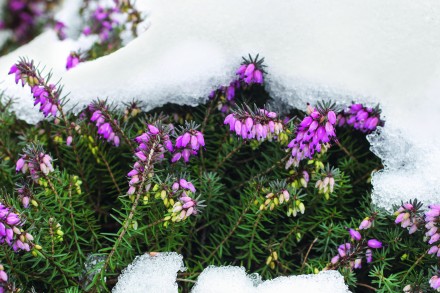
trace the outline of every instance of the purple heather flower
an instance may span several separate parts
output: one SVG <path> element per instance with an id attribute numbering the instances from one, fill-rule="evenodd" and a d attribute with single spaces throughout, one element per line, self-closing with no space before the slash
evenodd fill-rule
<path id="1" fill-rule="evenodd" d="M 383 246 L 381 242 L 376 239 L 369 239 L 367 243 L 370 248 L 376 248 L 374 249 L 381 248 Z"/>
<path id="2" fill-rule="evenodd" d="M 174 163 L 178 161 L 183 157 L 184 162 L 189 162 L 190 156 L 193 155 L 197 155 L 200 148 L 205 146 L 205 142 L 203 134 L 199 131 L 195 129 L 189 129 L 184 132 L 176 138 L 175 145 L 175 150 L 174 148 L 175 153 L 172 158 L 171 162 Z M 172 150 L 172 147 L 168 148 Z"/>
<path id="3" fill-rule="evenodd" d="M 412 234 L 416 232 L 418 228 L 418 226 L 422 221 L 415 208 L 411 203 L 405 203 L 393 214 L 396 215 L 395 224 L 400 224 L 402 228 L 408 228 L 409 234 Z"/>
<path id="4" fill-rule="evenodd" d="M 31 178 L 37 183 L 41 175 L 45 176 L 54 171 L 52 163 L 52 159 L 50 155 L 39 152 L 32 152 L 32 154 L 25 154 L 17 161 L 16 166 L 16 172 L 21 172 L 25 174 L 29 173 Z"/>
<path id="5" fill-rule="evenodd" d="M 430 286 L 435 290 L 439 289 L 440 287 L 440 277 L 438 275 L 434 275 L 433 278 L 432 276 L 429 282 Z"/>
<path id="6" fill-rule="evenodd" d="M 60 40 L 63 40 L 67 37 L 65 32 L 66 26 L 63 22 L 59 21 L 55 21 L 55 24 L 54 29 L 57 34 L 57 35 Z"/>
<path id="7" fill-rule="evenodd" d="M 16 251 L 21 250 L 30 251 L 30 243 L 33 239 L 32 235 L 26 232 L 22 232 L 21 226 L 23 225 L 23 221 L 19 215 L 12 211 L 13 210 L 0 202 L 0 243 L 6 243 Z"/>
<path id="8" fill-rule="evenodd" d="M 338 115 L 339 121 L 338 125 L 342 126 L 346 124 L 350 125 L 359 130 L 365 133 L 369 133 L 375 130 L 378 126 L 382 126 L 384 123 L 380 119 L 380 111 L 378 107 L 374 108 L 366 107 L 361 104 L 352 104 L 348 109 Z"/>
<path id="9" fill-rule="evenodd" d="M 15 74 L 15 82 L 21 81 L 22 86 L 28 84 L 30 88 L 34 98 L 34 105 L 40 104 L 40 110 L 46 117 L 49 115 L 56 117 L 58 109 L 59 101 L 59 97 L 62 91 L 53 84 L 48 84 L 40 75 L 33 63 L 22 60 L 15 64 L 11 68 L 8 74 Z"/>
<path id="10" fill-rule="evenodd" d="M 350 236 L 353 240 L 360 241 L 361 239 L 362 238 L 360 233 L 358 233 L 360 232 L 350 228 L 349 231 Z"/>
<path id="11" fill-rule="evenodd" d="M 306 158 L 311 159 L 315 152 L 321 152 L 321 150 L 326 144 L 330 144 L 336 137 L 336 135 L 334 127 L 336 122 L 333 116 L 334 112 L 328 109 L 316 109 L 310 106 L 308 108 L 309 115 L 302 120 L 297 129 L 295 138 L 287 145 L 291 150 L 291 157 L 287 163 L 285 168 L 289 168 L 291 165 L 298 166 L 300 161 Z"/>
<path id="12" fill-rule="evenodd" d="M 270 140 L 277 137 L 280 133 L 284 131 L 284 123 L 276 117 L 279 116 L 274 112 L 270 112 L 264 109 L 258 109 L 255 114 L 242 111 L 238 111 L 227 116 L 224 121 L 224 125 L 229 125 L 229 129 L 244 139 L 255 139 L 259 141 Z"/>
<path id="13" fill-rule="evenodd" d="M 120 142 L 120 139 L 118 135 L 114 132 L 110 122 L 106 121 L 104 116 L 101 111 L 96 109 L 95 105 L 91 104 L 89 107 L 93 112 L 90 120 L 95 123 L 98 128 L 98 135 L 103 138 L 107 140 L 108 142 L 112 143 L 116 146 L 119 146 Z M 115 125 L 117 122 L 115 119 L 114 121 Z"/>
<path id="14" fill-rule="evenodd" d="M 364 230 L 369 229 L 372 225 L 372 219 L 368 217 L 364 219 L 361 223 L 359 227 L 359 230 Z"/>
<path id="15" fill-rule="evenodd" d="M 366 258 L 367 262 L 367 263 L 371 263 L 373 260 L 373 256 L 372 251 L 371 249 L 367 249 L 365 253 Z"/>
<path id="16" fill-rule="evenodd" d="M 69 70 L 75 67 L 81 62 L 79 54 L 74 52 L 71 52 L 68 57 L 67 59 L 66 66 L 66 70 Z"/>

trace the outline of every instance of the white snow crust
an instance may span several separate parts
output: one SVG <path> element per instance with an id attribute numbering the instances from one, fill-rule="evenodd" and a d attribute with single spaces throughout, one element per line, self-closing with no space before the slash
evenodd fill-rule
<path id="1" fill-rule="evenodd" d="M 371 135 L 372 150 L 382 159 L 385 169 L 373 175 L 373 203 L 390 211 L 393 204 L 416 197 L 427 204 L 439 201 L 440 138 L 437 134 L 437 118 L 440 112 L 440 2 L 436 0 L 416 1 L 411 0 L 365 1 L 338 0 L 334 1 L 310 0 L 271 1 L 267 0 L 203 0 L 144 0 L 137 3 L 147 14 L 151 24 L 146 32 L 113 54 L 82 64 L 67 73 L 59 69 L 64 68 L 67 48 L 78 46 L 67 41 L 61 42 L 52 37 L 53 33 L 47 32 L 29 44 L 0 59 L 0 80 L 6 80 L 0 85 L 7 93 L 17 97 L 17 109 L 21 118 L 34 122 L 41 118 L 32 106 L 30 95 L 13 84 L 13 77 L 6 76 L 10 66 L 20 56 L 28 56 L 53 69 L 55 76 L 63 77 L 63 81 L 73 103 L 84 106 L 96 97 L 107 98 L 118 103 L 140 97 L 150 108 L 169 102 L 194 105 L 206 97 L 212 89 L 231 80 L 242 56 L 249 53 L 264 56 L 268 67 L 267 85 L 271 95 L 285 100 L 295 107 L 304 108 L 307 101 L 313 103 L 322 99 L 332 99 L 344 104 L 353 100 L 371 105 L 381 102 L 387 125 L 377 134 Z"/>
<path id="2" fill-rule="evenodd" d="M 350 292 L 342 276 L 338 271 L 327 271 L 314 275 L 305 275 L 285 277 L 281 277 L 263 282 L 258 274 L 247 275 L 243 267 L 238 267 L 230 266 L 220 267 L 208 266 L 200 275 L 191 292 L 196 293 L 268 293 L 272 292 L 283 293 L 345 293 Z M 127 267 L 119 278 L 118 282 L 112 293 L 136 293 L 144 292 L 167 293 L 178 293 L 178 288 L 176 282 L 177 271 L 184 271 L 182 256 L 175 253 L 160 253 L 156 256 L 151 256 L 147 254 L 137 257 L 132 264 Z"/>

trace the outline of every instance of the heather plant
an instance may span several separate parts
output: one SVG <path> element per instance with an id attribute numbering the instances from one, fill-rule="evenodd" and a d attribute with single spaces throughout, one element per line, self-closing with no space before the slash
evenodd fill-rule
<path id="1" fill-rule="evenodd" d="M 360 104 L 342 105 L 326 101 L 313 105 L 304 105 L 304 111 L 289 108 L 268 95 L 264 86 L 265 74 L 271 74 L 263 59 L 249 57 L 242 63 L 230 85 L 217 87 L 204 103 L 196 107 L 169 104 L 147 111 L 148 106 L 137 100 L 123 106 L 113 105 L 101 97 L 77 113 L 66 108 L 66 100 L 60 83 L 51 84 L 51 74 L 40 70 L 33 61 L 22 59 L 12 66 L 10 74 L 20 86 L 26 86 L 45 119 L 35 125 L 29 125 L 18 119 L 10 109 L 13 99 L 2 96 L 0 102 L 0 248 L 0 290 L 10 291 L 105 292 L 114 287 L 121 272 L 138 255 L 150 252 L 175 251 L 183 255 L 187 270 L 179 274 L 179 289 L 187 293 L 205 266 L 230 264 L 243 266 L 250 272 L 258 272 L 265 278 L 296 274 L 312 274 L 324 270 L 339 270 L 353 291 L 363 292 L 426 292 L 440 288 L 438 265 L 438 229 L 439 207 L 432 204 L 423 215 L 420 202 L 402 203 L 395 216 L 370 205 L 371 173 L 382 169 L 381 161 L 371 153 L 365 135 L 383 124 L 378 106 L 373 109 Z"/>

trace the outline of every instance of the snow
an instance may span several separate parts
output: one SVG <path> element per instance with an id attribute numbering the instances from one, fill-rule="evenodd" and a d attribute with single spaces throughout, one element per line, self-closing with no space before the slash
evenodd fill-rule
<path id="1" fill-rule="evenodd" d="M 438 166 L 440 166 L 440 137 L 436 135 L 436 118 L 440 110 L 439 88 L 440 84 L 440 2 L 435 0 L 419 1 L 406 0 L 338 1 L 310 0 L 273 1 L 265 0 L 223 0 L 221 4 L 214 0 L 199 1 L 195 0 L 146 0 L 137 2 L 148 15 L 149 27 L 147 31 L 115 53 L 81 65 L 67 73 L 59 69 L 64 66 L 67 48 L 78 44 L 49 39 L 52 33 L 48 32 L 27 45 L 0 59 L 0 73 L 6 93 L 16 95 L 21 117 L 33 122 L 41 116 L 35 116 L 37 109 L 32 109 L 30 96 L 13 85 L 13 78 L 5 76 L 10 66 L 18 56 L 26 55 L 54 69 L 55 76 L 61 76 L 73 102 L 82 107 L 98 96 L 118 102 L 124 102 L 137 98 L 144 100 L 150 108 L 169 102 L 194 105 L 205 99 L 211 90 L 231 80 L 242 55 L 261 53 L 265 58 L 268 69 L 267 85 L 271 95 L 285 100 L 295 107 L 304 108 L 306 102 L 315 102 L 321 99 L 333 99 L 342 104 L 355 100 L 373 105 L 380 100 L 387 123 L 378 135 L 370 135 L 373 150 L 382 160 L 386 170 L 373 174 L 373 203 L 388 210 L 400 201 L 416 197 L 428 204 L 437 201 L 440 191 Z"/>
<path id="2" fill-rule="evenodd" d="M 155 256 L 150 256 L 149 254 L 145 254 L 136 258 L 131 265 L 126 268 L 119 277 L 118 282 L 113 289 L 112 293 L 142 293 L 147 292 L 174 293 L 178 292 L 176 280 L 178 270 L 179 271 L 183 271 L 183 257 L 175 253 L 160 253 Z"/>
<path id="3" fill-rule="evenodd" d="M 298 293 L 302 292 L 315 293 L 344 293 L 349 292 L 342 276 L 336 271 L 327 271 L 314 275 L 306 275 L 285 277 L 281 277 L 271 280 L 263 282 L 258 274 L 247 275 L 243 267 L 238 267 L 230 266 L 220 267 L 208 266 L 200 275 L 191 292 L 194 293 L 267 293 L 271 292 L 286 293 Z M 137 257 L 132 264 L 127 267 L 119 278 L 118 282 L 113 290 L 113 293 L 132 293 L 143 292 L 178 293 L 176 281 L 177 271 L 184 271 L 182 256 L 175 253 L 160 253 L 154 256 L 147 254 Z"/>
<path id="4" fill-rule="evenodd" d="M 199 277 L 196 284 L 191 292 L 194 293 L 221 293 L 225 292 L 238 293 L 269 293 L 273 292 L 284 293 L 300 293 L 304 292 L 313 293 L 343 293 L 350 292 L 342 276 L 338 271 L 325 271 L 315 275 L 304 275 L 284 277 L 280 277 L 270 280 L 262 282 L 261 277 L 257 274 L 247 275 L 243 267 L 235 267 L 231 266 L 223 267 L 218 267 L 210 266 L 203 271 Z"/>

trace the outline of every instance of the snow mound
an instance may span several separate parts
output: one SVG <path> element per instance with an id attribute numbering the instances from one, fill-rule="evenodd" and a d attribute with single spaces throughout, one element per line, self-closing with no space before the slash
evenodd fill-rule
<path id="1" fill-rule="evenodd" d="M 117 293 L 143 293 L 147 292 L 168 293 L 178 292 L 177 282 L 176 284 L 177 271 L 184 271 L 183 264 L 183 257 L 176 253 L 160 253 L 152 257 L 151 255 L 145 254 L 136 258 L 121 274 L 117 283 L 112 292 Z"/>
<path id="2" fill-rule="evenodd" d="M 136 98 L 141 99 L 151 108 L 169 102 L 194 105 L 205 99 L 211 90 L 230 81 L 234 76 L 234 70 L 239 65 L 241 56 L 258 53 L 265 58 L 268 68 L 267 85 L 271 94 L 299 108 L 304 108 L 307 101 L 313 103 L 323 99 L 337 100 L 339 104 L 347 104 L 353 100 L 373 105 L 380 101 L 387 124 L 378 134 L 370 136 L 373 151 L 382 159 L 385 169 L 373 176 L 373 203 L 388 210 L 401 201 L 416 197 L 427 204 L 437 201 L 440 191 L 438 166 L 440 166 L 440 137 L 436 135 L 436 118 L 440 112 L 440 37 L 440 2 L 435 0 L 419 1 L 406 0 L 364 1 L 339 0 L 330 2 L 322 0 L 297 0 L 272 2 L 268 0 L 223 0 L 221 4 L 214 0 L 167 0 L 138 1 L 148 16 L 150 26 L 146 32 L 115 53 L 80 65 L 67 73 L 57 70 L 65 65 L 65 50 L 69 43 L 48 39 L 52 33 L 47 33 L 22 48 L 0 59 L 0 78 L 6 81 L 1 84 L 6 93 L 17 97 L 16 107 L 21 118 L 34 122 L 41 117 L 32 106 L 31 98 L 28 92 L 20 91 L 13 83 L 13 77 L 6 76 L 10 66 L 19 56 L 28 56 L 54 69 L 55 76 L 62 77 L 73 104 L 84 106 L 97 97 L 105 98 L 117 102 L 126 102 Z"/>
<path id="3" fill-rule="evenodd" d="M 238 293 L 269 293 L 273 292 L 282 293 L 301 293 L 305 292 L 310 293 L 343 293 L 350 292 L 342 276 L 338 271 L 327 271 L 314 275 L 304 275 L 284 277 L 279 277 L 272 280 L 261 282 L 260 278 L 257 274 L 247 275 L 243 267 L 235 267 L 231 266 L 223 267 L 214 267 L 212 266 L 205 269 L 198 278 L 197 282 L 191 293 L 221 293 L 225 292 Z"/>
<path id="4" fill-rule="evenodd" d="M 248 275 L 243 267 L 238 267 L 230 266 L 220 267 L 208 266 L 200 275 L 191 292 L 196 293 L 267 293 L 271 292 L 286 293 L 300 293 L 304 292 L 311 293 L 344 293 L 349 292 L 342 276 L 338 271 L 327 271 L 314 275 L 305 275 L 285 277 L 281 277 L 271 280 L 262 282 L 261 277 L 257 274 L 252 274 Z M 139 293 L 137 292 L 178 293 L 178 288 L 176 282 L 177 271 L 184 271 L 182 257 L 176 253 L 159 253 L 153 257 L 147 254 L 138 257 L 124 270 L 119 278 L 118 282 L 112 292 L 115 293 Z"/>

